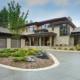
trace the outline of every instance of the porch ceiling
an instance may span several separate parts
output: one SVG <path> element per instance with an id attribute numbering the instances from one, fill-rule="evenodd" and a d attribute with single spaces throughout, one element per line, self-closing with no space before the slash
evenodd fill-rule
<path id="1" fill-rule="evenodd" d="M 45 36 L 56 36 L 58 34 L 51 32 L 47 32 L 43 33 L 37 33 L 26 35 L 26 36 L 30 37 L 34 37 Z"/>

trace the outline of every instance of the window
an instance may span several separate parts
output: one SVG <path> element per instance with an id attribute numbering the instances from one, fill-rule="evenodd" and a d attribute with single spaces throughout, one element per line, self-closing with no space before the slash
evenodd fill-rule
<path id="1" fill-rule="evenodd" d="M 44 25 L 41 26 L 41 29 L 45 29 L 46 27 L 45 23 Z"/>
<path id="2" fill-rule="evenodd" d="M 67 35 L 67 24 L 61 24 L 60 29 L 60 36 L 63 36 Z"/>
<path id="3" fill-rule="evenodd" d="M 46 24 L 46 28 L 50 27 L 49 26 L 49 24 Z"/>
<path id="4" fill-rule="evenodd" d="M 30 27 L 30 32 L 33 32 L 34 30 L 34 26 L 30 26 L 29 29 Z"/>
<path id="5" fill-rule="evenodd" d="M 48 27 L 52 27 L 54 25 L 51 23 L 49 23 Z"/>

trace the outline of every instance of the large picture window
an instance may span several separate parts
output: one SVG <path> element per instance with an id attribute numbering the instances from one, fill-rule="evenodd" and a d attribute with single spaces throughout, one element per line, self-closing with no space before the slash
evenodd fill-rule
<path id="1" fill-rule="evenodd" d="M 61 24 L 60 29 L 60 36 L 66 36 L 67 34 L 67 24 Z"/>

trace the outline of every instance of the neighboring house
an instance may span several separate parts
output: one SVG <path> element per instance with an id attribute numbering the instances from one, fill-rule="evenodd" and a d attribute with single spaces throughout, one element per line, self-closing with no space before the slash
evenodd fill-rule
<path id="1" fill-rule="evenodd" d="M 24 32 L 22 34 L 21 38 L 19 40 L 19 47 L 32 46 L 73 46 L 77 45 L 79 39 L 80 33 L 80 27 L 78 30 L 76 27 L 72 22 L 71 18 L 69 17 L 63 17 L 61 18 L 57 18 L 49 20 L 47 20 L 39 22 L 35 22 L 27 24 L 26 23 L 26 28 Z M 16 48 L 17 45 L 16 44 L 17 40 L 11 37 L 12 36 L 9 30 L 8 30 L 4 28 L 0 28 L 0 36 L 1 34 L 0 41 L 0 48 Z"/>

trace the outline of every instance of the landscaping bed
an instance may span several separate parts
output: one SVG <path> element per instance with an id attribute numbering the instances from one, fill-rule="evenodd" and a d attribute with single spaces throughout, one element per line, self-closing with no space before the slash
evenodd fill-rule
<path id="1" fill-rule="evenodd" d="M 42 68 L 47 67 L 53 64 L 54 64 L 54 62 L 52 58 L 50 58 L 52 57 L 47 54 L 48 58 L 49 59 L 45 58 L 46 59 L 42 58 L 39 58 L 35 56 L 37 53 L 42 52 L 39 50 L 35 50 L 31 49 L 27 50 L 22 49 L 16 50 L 18 49 L 14 50 L 8 50 L 8 49 L 0 51 L 0 64 L 2 64 L 14 67 L 27 69 L 31 69 Z M 28 57 L 30 57 L 33 56 L 35 60 L 36 61 L 27 61 L 29 60 Z M 5 55 L 2 55 L 3 54 Z"/>

